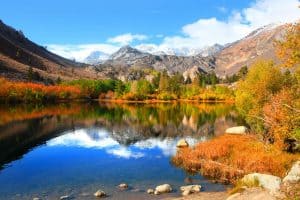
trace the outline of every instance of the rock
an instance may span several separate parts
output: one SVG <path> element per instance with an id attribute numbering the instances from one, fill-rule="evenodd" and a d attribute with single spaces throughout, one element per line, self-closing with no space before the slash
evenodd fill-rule
<path id="1" fill-rule="evenodd" d="M 63 196 L 62 197 L 61 195 L 60 200 L 67 200 L 71 199 L 71 197 L 67 195 Z"/>
<path id="2" fill-rule="evenodd" d="M 160 185 L 155 188 L 155 190 L 154 194 L 158 195 L 164 193 L 168 193 L 172 191 L 172 189 L 170 185 L 168 184 L 162 184 L 164 185 Z"/>
<path id="3" fill-rule="evenodd" d="M 200 192 L 201 188 L 201 185 L 186 185 L 188 186 L 184 186 L 180 187 L 180 190 L 183 191 L 187 191 L 187 190 L 191 192 L 192 193 Z"/>
<path id="4" fill-rule="evenodd" d="M 93 194 L 95 195 L 93 196 L 101 198 L 102 197 L 106 197 L 106 193 L 104 191 L 100 190 L 99 190 Z"/>
<path id="5" fill-rule="evenodd" d="M 182 195 L 185 196 L 190 195 L 188 194 L 200 192 L 201 188 L 201 186 L 199 185 L 186 185 L 188 186 L 184 186 L 180 187 L 181 192 L 182 190 Z"/>
<path id="6" fill-rule="evenodd" d="M 232 134 L 246 134 L 248 129 L 246 128 L 248 127 L 242 126 L 236 126 L 238 127 L 234 127 L 228 128 L 226 129 L 225 133 Z"/>
<path id="7" fill-rule="evenodd" d="M 135 189 L 131 189 L 130 192 L 141 192 L 141 189 L 137 188 L 133 188 Z"/>
<path id="8" fill-rule="evenodd" d="M 177 147 L 179 148 L 188 147 L 189 146 L 188 142 L 184 139 L 180 139 L 177 143 Z"/>
<path id="9" fill-rule="evenodd" d="M 297 161 L 292 167 L 287 175 L 287 177 L 286 175 L 283 179 L 283 182 L 284 184 L 288 182 L 292 183 L 299 182 L 300 180 L 300 161 Z"/>
<path id="10" fill-rule="evenodd" d="M 243 182 L 247 183 L 251 182 L 253 183 L 256 181 L 258 181 L 259 186 L 260 186 L 270 191 L 270 193 L 275 195 L 275 194 L 279 193 L 280 188 L 281 180 L 279 177 L 271 175 L 265 174 L 256 173 L 252 173 L 252 174 L 245 175 L 242 179 Z"/>
<path id="11" fill-rule="evenodd" d="M 34 197 L 33 200 L 42 200 L 40 198 L 36 197 Z"/>
<path id="12" fill-rule="evenodd" d="M 154 194 L 154 189 L 148 189 L 147 192 L 149 194 Z"/>
<path id="13" fill-rule="evenodd" d="M 191 192 L 190 190 L 184 190 L 182 193 L 183 196 L 186 196 L 192 193 Z"/>
<path id="14" fill-rule="evenodd" d="M 128 185 L 125 183 L 121 183 L 121 185 L 120 183 L 118 187 L 123 190 L 128 188 Z"/>
<path id="15" fill-rule="evenodd" d="M 267 191 L 263 189 L 258 187 L 259 188 L 255 187 L 257 188 L 248 188 L 242 192 L 240 193 L 236 193 L 232 195 L 225 199 L 227 200 L 276 200 L 277 198 L 273 196 Z"/>

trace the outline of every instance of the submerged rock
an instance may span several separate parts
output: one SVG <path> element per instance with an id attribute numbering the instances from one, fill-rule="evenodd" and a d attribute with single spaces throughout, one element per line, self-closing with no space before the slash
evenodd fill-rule
<path id="1" fill-rule="evenodd" d="M 189 146 L 188 142 L 184 139 L 180 139 L 177 143 L 177 147 L 179 148 L 188 147 Z"/>
<path id="2" fill-rule="evenodd" d="M 154 194 L 154 189 L 148 189 L 147 192 L 149 194 Z"/>
<path id="3" fill-rule="evenodd" d="M 289 182 L 291 183 L 295 183 L 300 181 L 300 161 L 297 161 L 292 167 L 288 173 L 286 177 L 283 178 L 283 183 L 285 184 Z"/>
<path id="4" fill-rule="evenodd" d="M 106 197 L 106 193 L 104 191 L 100 190 L 98 190 L 98 191 L 94 193 L 94 196 L 99 198 L 104 197 Z"/>
<path id="5" fill-rule="evenodd" d="M 160 185 L 155 188 L 154 194 L 157 195 L 164 193 L 168 193 L 172 191 L 172 189 L 170 185 L 168 184 L 162 184 L 164 185 Z"/>
<path id="6" fill-rule="evenodd" d="M 120 185 L 119 183 L 119 187 L 118 185 L 119 189 L 123 189 L 122 190 L 128 189 L 128 185 L 125 183 L 121 183 Z"/>
<path id="7" fill-rule="evenodd" d="M 271 194 L 276 194 L 279 192 L 280 188 L 281 181 L 280 177 L 275 176 L 266 174 L 257 173 L 253 173 L 251 174 L 245 175 L 242 179 L 243 182 L 248 183 L 253 183 L 258 182 L 258 186 L 262 187 L 270 191 Z"/>
<path id="8" fill-rule="evenodd" d="M 34 196 L 33 200 L 41 200 L 41 198 L 35 197 Z"/>
<path id="9" fill-rule="evenodd" d="M 248 130 L 247 127 L 243 126 L 238 126 L 236 127 L 227 128 L 225 132 L 225 133 L 232 134 L 246 134 Z"/>
<path id="10" fill-rule="evenodd" d="M 65 196 L 61 196 L 60 199 L 61 200 L 70 200 L 72 198 L 70 196 L 66 195 Z"/>

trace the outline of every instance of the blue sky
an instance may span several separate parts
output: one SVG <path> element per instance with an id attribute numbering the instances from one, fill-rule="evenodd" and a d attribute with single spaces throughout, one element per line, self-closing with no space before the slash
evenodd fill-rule
<path id="1" fill-rule="evenodd" d="M 223 0 L 216 1 L 206 0 L 127 0 L 108 0 L 104 1 L 96 0 L 77 1 L 73 0 L 54 0 L 48 1 L 32 0 L 24 1 L 2 1 L 0 9 L 0 17 L 5 23 L 23 31 L 27 37 L 39 44 L 49 46 L 50 50 L 66 57 L 74 57 L 81 60 L 92 51 L 97 50 L 110 54 L 121 46 L 128 44 L 147 51 L 155 51 L 187 48 L 191 50 L 216 43 L 226 43 L 239 39 L 260 26 L 272 23 L 292 21 L 300 17 L 299 1 L 295 0 Z"/>
<path id="2" fill-rule="evenodd" d="M 226 18 L 229 12 L 235 10 L 239 10 L 249 5 L 252 1 L 228 0 L 213 1 L 209 0 L 131 0 L 127 1 L 123 0 L 108 0 L 104 1 L 98 0 L 87 0 L 83 1 L 65 0 L 53 0 L 49 1 L 33 0 L 27 0 L 25 1 L 4 1 L 1 3 L 0 14 L 1 19 L 6 23 L 23 31 L 31 39 L 38 43 L 45 44 L 53 43 L 60 44 L 77 44 L 84 43 L 105 42 L 107 38 L 125 33 L 134 33 L 150 35 L 173 35 L 180 34 L 181 27 L 200 18 L 207 18 L 216 17 L 221 20 Z"/>

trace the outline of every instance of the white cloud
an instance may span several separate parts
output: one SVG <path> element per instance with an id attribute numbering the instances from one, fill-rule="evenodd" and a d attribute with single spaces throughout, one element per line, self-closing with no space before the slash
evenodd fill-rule
<path id="1" fill-rule="evenodd" d="M 273 23 L 282 23 L 293 22 L 300 19 L 299 0 L 258 0 L 248 8 L 246 8 L 239 12 L 233 12 L 226 21 L 221 21 L 215 18 L 201 19 L 191 24 L 185 25 L 182 29 L 183 36 L 174 36 L 165 38 L 162 44 L 171 48 L 180 48 L 185 47 L 192 48 L 203 47 L 208 45 L 212 45 L 216 43 L 223 44 L 231 42 L 240 39 L 259 27 Z"/>
<path id="2" fill-rule="evenodd" d="M 140 34 L 135 34 L 127 33 L 125 34 L 119 35 L 115 37 L 109 38 L 107 41 L 111 43 L 116 43 L 122 45 L 127 45 L 131 43 L 136 40 L 139 41 L 145 40 L 148 39 L 148 36 Z"/>
<path id="3" fill-rule="evenodd" d="M 106 54 L 111 54 L 118 50 L 120 47 L 119 45 L 103 44 L 90 44 L 70 45 L 64 45 L 50 44 L 46 46 L 49 50 L 57 54 L 70 59 L 75 59 L 78 61 L 83 61 L 86 57 L 90 55 L 90 53 L 94 51 L 98 51 L 102 52 Z"/>

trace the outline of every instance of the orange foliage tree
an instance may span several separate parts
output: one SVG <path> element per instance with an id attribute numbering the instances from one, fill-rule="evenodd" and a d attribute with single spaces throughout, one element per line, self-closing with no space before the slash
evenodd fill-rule
<path id="1" fill-rule="evenodd" d="M 288 29 L 286 34 L 284 38 L 284 40 L 278 41 L 277 42 L 277 54 L 279 58 L 283 61 L 283 66 L 289 67 L 293 67 L 294 66 L 299 67 L 300 61 L 300 23 L 298 23 L 294 25 L 291 25 Z"/>

